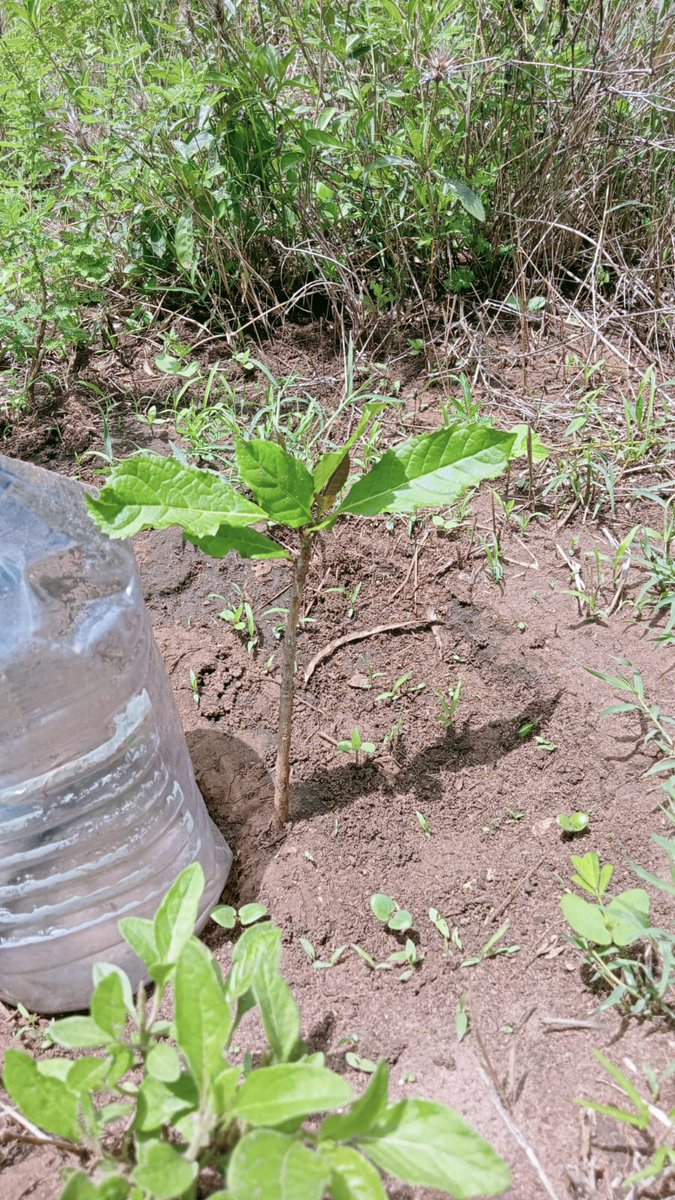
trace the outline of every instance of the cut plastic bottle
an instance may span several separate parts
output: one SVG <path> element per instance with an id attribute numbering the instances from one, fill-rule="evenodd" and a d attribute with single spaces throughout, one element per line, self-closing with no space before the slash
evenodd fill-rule
<path id="1" fill-rule="evenodd" d="M 89 518 L 81 484 L 0 455 L 0 998 L 43 1014 L 87 1008 L 92 990 L 92 965 L 98 961 L 118 964 L 138 985 L 145 969 L 120 936 L 117 923 L 122 915 L 152 916 L 170 886 L 185 866 L 199 860 L 207 880 L 198 929 L 222 892 L 231 864 L 231 851 L 209 818 L 196 784 L 170 684 L 151 632 L 131 545 L 106 538 Z"/>

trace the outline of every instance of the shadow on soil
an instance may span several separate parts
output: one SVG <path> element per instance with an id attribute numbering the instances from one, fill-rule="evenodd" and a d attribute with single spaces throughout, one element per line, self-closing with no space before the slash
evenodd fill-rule
<path id="1" fill-rule="evenodd" d="M 439 792 L 438 778 L 445 770 L 460 770 L 468 767 L 493 764 L 523 743 L 522 727 L 535 722 L 533 732 L 545 728 L 561 698 L 562 690 L 552 696 L 534 700 L 515 715 L 494 720 L 474 730 L 464 726 L 460 732 L 452 728 L 445 731 L 437 741 L 426 747 L 410 761 L 405 761 L 393 779 L 371 762 L 358 767 L 352 764 L 317 772 L 297 788 L 293 800 L 293 818 L 298 819 L 345 806 L 362 797 L 385 789 L 403 793 L 412 792 L 419 804 Z"/>

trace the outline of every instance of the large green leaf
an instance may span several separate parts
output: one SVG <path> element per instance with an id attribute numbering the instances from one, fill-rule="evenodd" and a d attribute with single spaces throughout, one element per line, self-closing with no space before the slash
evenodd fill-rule
<path id="1" fill-rule="evenodd" d="M 173 1200 L 184 1195 L 197 1176 L 199 1167 L 196 1162 L 187 1160 L 183 1154 L 172 1144 L 157 1141 L 149 1142 L 141 1141 L 138 1145 L 138 1162 L 133 1175 L 133 1180 L 158 1200 Z"/>
<path id="2" fill-rule="evenodd" d="M 583 898 L 573 893 L 565 893 L 561 899 L 561 908 L 566 919 L 576 934 L 598 945 L 611 945 L 612 937 L 602 909 L 599 905 L 590 903 Z"/>
<path id="3" fill-rule="evenodd" d="M 427 1100 L 404 1100 L 391 1107 L 366 1138 L 358 1139 L 361 1149 L 381 1169 L 412 1185 L 438 1189 L 452 1195 L 455 1200 L 467 1200 L 471 1197 L 496 1195 L 504 1191 L 510 1184 L 511 1177 L 509 1167 L 484 1139 L 455 1111 L 443 1105 Z"/>
<path id="4" fill-rule="evenodd" d="M 634 888 L 623 892 L 612 899 L 604 912 L 611 932 L 613 942 L 616 946 L 623 947 L 628 945 L 644 934 L 645 929 L 649 928 L 650 900 L 649 894 L 643 888 Z"/>
<path id="5" fill-rule="evenodd" d="M 326 1068 L 303 1062 L 274 1065 L 256 1070 L 247 1079 L 238 1093 L 233 1109 L 234 1114 L 255 1126 L 263 1125 L 276 1126 L 296 1118 L 337 1108 L 349 1103 L 353 1095 L 351 1087 L 345 1079 Z"/>
<path id="6" fill-rule="evenodd" d="M 163 1125 L 173 1123 L 178 1118 L 199 1108 L 199 1096 L 195 1082 L 191 1075 L 184 1071 L 178 1080 L 171 1082 L 161 1081 L 149 1074 L 145 1076 L 139 1088 L 136 1115 L 133 1126 L 138 1132 L 147 1133 L 160 1129 Z"/>
<path id="7" fill-rule="evenodd" d="M 456 500 L 466 490 L 501 474 L 507 467 L 516 438 L 515 434 L 502 432 L 484 424 L 448 427 L 413 439 L 402 446 L 388 451 L 365 476 L 356 482 L 337 511 L 359 515 L 372 516 L 382 512 L 410 512 L 419 507 L 444 507 Z"/>
<path id="8" fill-rule="evenodd" d="M 263 440 L 242 441 L 237 444 L 236 457 L 241 478 L 251 489 L 266 513 L 276 521 L 293 529 L 311 523 L 314 486 L 312 476 L 303 463 L 291 455 L 275 442 Z"/>
<path id="9" fill-rule="evenodd" d="M 228 1195 L 234 1200 L 322 1200 L 330 1177 L 330 1168 L 323 1157 L 309 1150 L 293 1137 L 270 1130 L 254 1130 L 238 1142 L 230 1158 L 227 1176 Z"/>
<path id="10" fill-rule="evenodd" d="M 467 212 L 478 220 L 484 223 L 486 217 L 485 210 L 481 199 L 468 185 L 461 181 L 449 178 L 445 182 L 458 198 L 462 206 Z"/>
<path id="11" fill-rule="evenodd" d="M 261 964 L 265 962 L 278 968 L 281 961 L 281 930 L 269 921 L 246 928 L 239 938 L 233 950 L 232 965 L 225 984 L 226 995 L 235 1000 L 243 996 L 251 987 L 256 974 Z"/>
<path id="12" fill-rule="evenodd" d="M 115 1040 L 113 1036 L 105 1031 L 91 1017 L 83 1016 L 73 1016 L 54 1021 L 50 1027 L 50 1036 L 56 1044 L 69 1049 L 77 1048 L 84 1049 L 103 1046 L 111 1043 Z"/>
<path id="13" fill-rule="evenodd" d="M 194 231 L 192 215 L 189 211 L 184 211 L 179 217 L 176 223 L 174 235 L 174 247 L 177 260 L 182 269 L 189 270 L 193 262 L 194 250 Z"/>
<path id="14" fill-rule="evenodd" d="M 126 1024 L 128 1013 L 123 982 L 121 976 L 113 971 L 100 980 L 93 993 L 91 1003 L 91 1012 L 93 1020 L 107 1033 L 116 1039 L 122 1037 Z"/>
<path id="15" fill-rule="evenodd" d="M 199 940 L 191 938 L 184 947 L 177 964 L 174 982 L 176 1039 L 181 1050 L 187 1059 L 200 1092 L 212 1091 L 213 1081 L 226 1066 L 224 1052 L 233 1024 L 232 1010 L 226 999 L 218 965 L 210 951 Z"/>
<path id="16" fill-rule="evenodd" d="M 200 864 L 195 862 L 184 869 L 175 881 L 164 898 L 154 918 L 154 935 L 160 960 L 164 963 L 175 963 L 185 945 L 192 936 L 197 919 L 200 899 L 204 889 L 204 873 Z"/>
<path id="17" fill-rule="evenodd" d="M 20 1110 L 29 1120 L 51 1134 L 76 1141 L 80 1140 L 81 1132 L 78 1120 L 79 1101 L 76 1093 L 70 1089 L 65 1081 L 45 1072 L 32 1056 L 21 1050 L 10 1049 L 6 1052 L 4 1060 L 3 1080 L 5 1088 Z M 71 1064 L 66 1063 L 68 1070 Z"/>
<path id="18" fill-rule="evenodd" d="M 272 559 L 277 558 L 291 558 L 290 553 L 272 539 L 249 527 L 238 527 L 223 525 L 215 535 L 199 538 L 188 535 L 188 539 L 209 556 L 215 558 L 222 558 L 232 551 L 236 551 L 242 558 Z"/>
<path id="19" fill-rule="evenodd" d="M 324 1152 L 334 1171 L 331 1180 L 331 1194 L 334 1200 L 387 1200 L 387 1194 L 378 1171 L 363 1155 L 351 1147 L 341 1146 Z"/>
<path id="20" fill-rule="evenodd" d="M 119 920 L 118 927 L 124 939 L 150 970 L 158 960 L 158 952 L 155 937 L 154 921 L 145 918 L 135 917 L 126 917 Z"/>
<path id="21" fill-rule="evenodd" d="M 194 537 L 215 536 L 222 525 L 247 526 L 265 517 L 262 510 L 237 492 L 219 476 L 212 472 L 184 465 L 174 458 L 152 454 L 135 456 L 115 465 L 97 498 L 87 496 L 89 511 L 101 528 L 112 538 L 127 538 L 145 528 L 162 528 L 177 525 Z"/>
<path id="22" fill-rule="evenodd" d="M 347 1141 L 357 1136 L 368 1132 L 383 1113 L 388 1101 L 389 1071 L 388 1062 L 380 1060 L 365 1092 L 354 1102 L 346 1113 L 329 1116 L 323 1122 L 319 1131 L 319 1140 L 328 1139 L 334 1141 Z"/>
<path id="23" fill-rule="evenodd" d="M 301 1025 L 300 1014 L 291 989 L 274 963 L 262 960 L 254 976 L 252 986 L 254 996 L 270 1046 L 278 1063 L 292 1059 L 300 1041 Z"/>

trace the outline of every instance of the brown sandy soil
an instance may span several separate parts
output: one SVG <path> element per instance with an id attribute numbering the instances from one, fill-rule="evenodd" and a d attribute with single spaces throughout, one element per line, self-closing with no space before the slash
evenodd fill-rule
<path id="1" fill-rule="evenodd" d="M 593 849 L 616 866 L 616 888 L 635 885 L 627 858 L 664 873 L 664 859 L 650 835 L 666 832 L 657 780 L 643 777 L 653 752 L 642 748 L 637 720 L 598 715 L 615 697 L 586 667 L 612 671 L 614 655 L 629 658 L 641 669 L 649 696 L 674 711 L 672 650 L 656 647 L 648 625 L 635 623 L 627 606 L 604 622 L 584 623 L 570 594 L 570 573 L 554 547 L 580 537 L 582 550 L 608 549 L 601 527 L 576 515 L 560 533 L 550 514 L 530 526 L 525 538 L 508 531 L 502 545 L 504 578 L 499 586 L 487 575 L 485 557 L 467 550 L 467 536 L 446 535 L 427 523 L 408 534 L 407 522 L 355 521 L 328 536 L 312 565 L 305 612 L 313 619 L 300 634 L 300 678 L 315 652 L 345 633 L 418 617 L 421 628 L 367 637 L 331 653 L 299 689 L 294 740 L 292 822 L 282 835 L 273 828 L 271 803 L 279 656 L 270 607 L 284 605 L 288 576 L 284 565 L 207 561 L 174 530 L 139 536 L 135 547 L 157 638 L 171 676 L 200 786 L 214 820 L 236 852 L 226 902 L 263 901 L 284 932 L 284 967 L 302 1010 L 306 1037 L 342 1070 L 346 1051 L 391 1063 L 394 1095 L 427 1095 L 457 1106 L 493 1143 L 514 1167 L 509 1200 L 608 1198 L 623 1194 L 617 1181 L 643 1162 L 648 1143 L 632 1129 L 575 1106 L 579 1095 L 621 1104 L 592 1052 L 599 1047 L 616 1063 L 661 1071 L 674 1056 L 675 1037 L 664 1021 L 622 1021 L 616 1010 L 593 1015 L 602 996 L 591 991 L 581 959 L 567 939 L 559 899 L 571 876 L 570 854 Z M 0 1200 L 56 1200 L 67 1158 L 53 1149 L 9 1142 L 0 1145 Z M 423 960 L 406 981 L 399 970 L 372 971 L 351 947 L 356 943 L 382 962 L 399 942 L 372 917 L 368 900 L 375 891 L 387 892 L 414 914 L 414 939 Z M 217 614 L 239 586 L 258 618 L 259 642 L 254 654 Z M 401 717 L 401 736 L 371 761 L 357 766 L 334 745 L 357 727 L 378 746 Z M 590 830 L 572 844 L 561 835 L 555 816 L 575 809 L 591 812 Z M 471 967 L 461 966 L 507 920 L 503 944 L 519 948 Z M 426 914 L 435 906 L 457 930 L 464 948 L 445 957 L 442 941 Z M 453 728 L 442 727 L 435 689 L 447 694 L 461 678 L 464 690 Z M 26 1039 L 20 1016 L 0 1011 L 0 1049 Z M 301 937 L 325 960 L 342 944 L 348 948 L 332 970 L 316 970 L 300 944 Z M 214 926 L 205 935 L 223 964 L 230 958 L 229 936 Z M 622 500 L 610 528 L 620 538 L 638 519 Z M 464 995 L 471 1015 L 470 1034 L 459 1044 L 454 1013 Z M 54 465 L 73 471 L 73 442 L 54 446 Z M 488 497 L 479 502 L 473 546 L 492 518 Z M 406 672 L 413 672 L 399 700 L 377 698 Z M 673 920 L 665 895 L 654 894 L 655 913 L 661 923 Z M 328 590 L 360 585 L 352 619 L 346 595 Z M 666 1111 L 675 1101 L 672 1078 L 658 1103 Z M 83 419 L 71 414 L 71 425 L 91 447 Z M 431 427 L 439 421 L 436 401 L 420 420 Z M 366 1086 L 367 1075 L 347 1069 L 356 1087 Z M 317 375 L 336 376 L 335 364 L 317 366 Z M 198 680 L 199 705 L 191 692 L 190 671 Z M 50 457 L 44 444 L 34 448 L 37 461 Z M 30 456 L 30 446 L 18 442 L 9 449 Z M 418 1194 L 394 1186 L 396 1200 Z"/>

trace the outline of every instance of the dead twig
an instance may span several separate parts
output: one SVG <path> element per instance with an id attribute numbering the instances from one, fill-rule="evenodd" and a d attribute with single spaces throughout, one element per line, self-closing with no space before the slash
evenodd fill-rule
<path id="1" fill-rule="evenodd" d="M 317 653 L 310 662 L 305 670 L 304 681 L 305 686 L 309 683 L 317 667 L 340 648 L 350 643 L 370 638 L 385 633 L 421 629 L 440 622 L 427 618 L 393 622 L 377 626 L 367 630 L 357 630 L 334 640 Z"/>
<path id="2" fill-rule="evenodd" d="M 495 921 L 500 918 L 518 894 L 522 887 L 539 868 L 545 860 L 545 856 L 543 856 L 519 878 L 514 888 L 509 894 L 504 902 L 496 909 L 491 910 L 484 919 L 483 923 L 484 925 L 491 921 Z"/>

